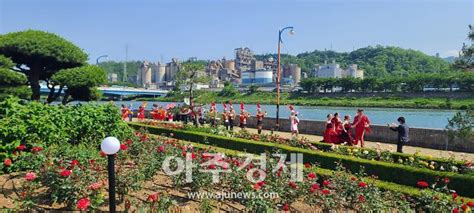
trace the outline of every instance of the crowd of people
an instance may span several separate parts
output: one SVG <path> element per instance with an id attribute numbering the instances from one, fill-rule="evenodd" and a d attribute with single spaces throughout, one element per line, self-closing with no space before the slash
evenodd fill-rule
<path id="1" fill-rule="evenodd" d="M 238 124 L 241 129 L 247 128 L 247 120 L 251 115 L 245 108 L 243 103 L 240 104 L 240 114 L 235 111 L 231 102 L 223 103 L 223 108 L 222 112 L 218 112 L 216 105 L 213 101 L 208 111 L 201 105 L 181 105 L 169 104 L 164 107 L 154 103 L 150 114 L 152 119 L 160 121 L 181 121 L 186 124 L 191 122 L 196 126 L 203 125 L 206 123 L 215 128 L 219 125 L 223 125 L 228 130 L 233 131 L 238 119 Z M 364 113 L 364 109 L 358 109 L 352 121 L 350 115 L 346 115 L 341 119 L 339 113 L 327 114 L 326 128 L 324 133 L 322 142 L 337 144 L 345 144 L 351 146 L 355 146 L 360 144 L 360 147 L 364 147 L 364 138 L 365 134 L 370 132 L 370 120 Z M 403 145 L 408 142 L 408 126 L 406 125 L 404 117 L 398 118 L 399 125 L 395 124 L 387 124 L 390 129 L 398 132 L 397 152 L 402 152 Z M 300 120 L 294 106 L 289 105 L 290 113 L 289 122 L 290 120 L 290 129 L 293 137 L 298 137 L 299 132 L 298 127 Z M 262 110 L 260 104 L 257 104 L 257 111 L 255 115 L 258 134 L 262 133 L 264 117 L 268 114 Z M 122 119 L 131 121 L 133 118 L 133 112 L 130 106 L 122 105 L 121 111 L 122 113 Z M 143 120 L 146 118 L 145 111 L 147 104 L 145 101 L 138 109 L 136 116 L 138 120 Z"/>

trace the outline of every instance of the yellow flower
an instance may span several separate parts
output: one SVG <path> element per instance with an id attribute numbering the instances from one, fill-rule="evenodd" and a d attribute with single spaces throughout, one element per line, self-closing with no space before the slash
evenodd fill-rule
<path id="1" fill-rule="evenodd" d="M 432 165 L 430 165 L 429 168 L 433 170 L 436 168 Z"/>
<path id="2" fill-rule="evenodd" d="M 409 161 L 412 162 L 415 160 L 414 157 L 409 157 Z"/>

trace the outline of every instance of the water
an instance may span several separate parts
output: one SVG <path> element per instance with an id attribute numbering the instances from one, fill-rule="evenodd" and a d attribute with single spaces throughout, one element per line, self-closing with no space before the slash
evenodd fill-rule
<path id="1" fill-rule="evenodd" d="M 413 127 L 436 129 L 444 129 L 447 124 L 447 120 L 455 114 L 456 110 L 418 109 L 384 108 L 364 108 L 364 112 L 369 118 L 372 124 L 386 125 L 388 123 L 397 123 L 396 119 L 400 116 L 405 116 L 408 126 Z M 316 120 L 321 121 L 326 120 L 327 113 L 332 113 L 339 112 L 341 119 L 345 115 L 350 115 L 352 119 L 355 115 L 357 107 L 340 107 L 318 106 L 295 106 L 295 110 L 299 113 L 298 117 L 302 120 Z M 261 105 L 262 110 L 267 111 L 268 117 L 275 117 L 276 111 L 276 105 Z M 118 106 L 124 104 L 128 105 L 132 104 L 132 109 L 136 109 L 143 103 L 140 101 L 118 101 L 114 103 Z M 291 115 L 288 106 L 282 105 L 280 107 L 280 118 L 287 118 Z M 256 108 L 256 104 L 245 104 L 245 109 L 255 116 Z M 147 108 L 149 111 L 154 103 L 164 106 L 172 102 L 148 102 Z M 240 111 L 240 104 L 233 104 L 234 109 L 239 113 Z M 222 111 L 223 108 L 222 104 L 216 104 L 218 110 Z M 210 104 L 204 107 L 208 109 Z M 181 103 L 176 103 L 177 105 Z"/>

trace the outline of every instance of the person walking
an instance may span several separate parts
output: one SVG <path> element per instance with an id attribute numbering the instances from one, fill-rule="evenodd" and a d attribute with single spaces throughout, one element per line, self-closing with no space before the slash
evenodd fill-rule
<path id="1" fill-rule="evenodd" d="M 399 122 L 399 125 L 393 123 L 390 125 L 389 126 L 392 131 L 396 131 L 398 132 L 397 151 L 397 152 L 402 153 L 403 153 L 402 148 L 403 150 L 403 145 L 409 141 L 409 129 L 408 125 L 407 125 L 404 117 L 400 117 L 396 120 Z"/>

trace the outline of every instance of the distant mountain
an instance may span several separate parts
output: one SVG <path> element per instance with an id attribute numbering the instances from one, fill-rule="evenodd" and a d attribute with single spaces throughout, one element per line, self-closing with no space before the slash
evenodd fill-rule
<path id="1" fill-rule="evenodd" d="M 282 55 L 282 63 L 294 63 L 299 64 L 304 72 L 308 72 L 309 75 L 315 64 L 323 64 L 325 61 L 330 62 L 334 60 L 344 68 L 351 64 L 356 64 L 365 71 L 365 76 L 407 75 L 413 73 L 444 72 L 450 70 L 450 64 L 443 59 L 428 55 L 420 51 L 389 46 L 382 46 L 378 45 L 374 47 L 371 46 L 358 49 L 349 53 L 345 52 L 325 51 L 316 50 L 312 52 L 301 53 L 296 56 L 286 55 Z M 262 59 L 271 56 L 276 57 L 276 55 L 267 54 L 265 55 L 258 55 L 255 57 Z"/>
<path id="2" fill-rule="evenodd" d="M 453 56 L 449 56 L 449 57 L 442 58 L 443 60 L 451 64 L 454 63 L 457 58 L 458 57 Z"/>

